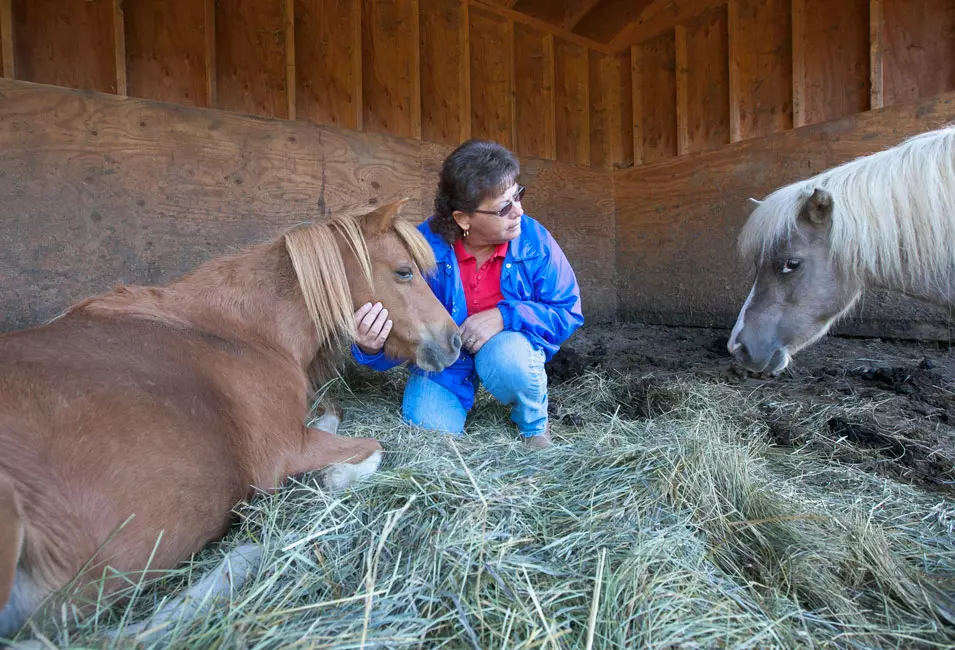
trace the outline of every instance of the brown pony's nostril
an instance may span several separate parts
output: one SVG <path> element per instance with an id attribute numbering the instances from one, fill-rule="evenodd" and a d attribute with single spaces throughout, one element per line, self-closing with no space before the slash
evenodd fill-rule
<path id="1" fill-rule="evenodd" d="M 459 352 L 461 348 L 462 344 L 462 339 L 460 335 L 456 332 L 451 335 L 450 341 L 451 347 L 454 352 Z"/>

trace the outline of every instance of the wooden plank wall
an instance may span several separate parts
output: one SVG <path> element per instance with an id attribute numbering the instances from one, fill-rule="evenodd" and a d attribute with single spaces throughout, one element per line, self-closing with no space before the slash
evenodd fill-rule
<path id="1" fill-rule="evenodd" d="M 0 331 L 23 327 L 49 319 L 75 300 L 111 288 L 116 282 L 151 284 L 169 282 L 208 258 L 275 236 L 280 228 L 408 195 L 413 199 L 405 213 L 416 221 L 429 215 L 438 171 L 452 146 L 299 122 L 268 120 L 232 113 L 0 79 L 0 212 L 6 243 L 0 247 Z M 524 167 L 528 209 L 556 235 L 575 269 L 585 295 L 584 311 L 590 321 L 612 320 L 617 306 L 613 279 L 613 181 L 608 173 L 558 162 L 531 160 Z"/>
<path id="2" fill-rule="evenodd" d="M 522 156 L 612 168 L 632 164 L 631 79 L 616 68 L 620 56 L 598 43 L 484 0 L 77 0 L 0 0 L 0 77 L 226 110 L 264 117 L 295 120 L 456 145 L 472 136 L 498 140 Z"/>
<path id="3" fill-rule="evenodd" d="M 677 25 L 662 23 L 666 11 L 648 18 L 646 24 L 660 29 L 631 48 L 635 160 L 647 163 L 747 140 L 935 95 L 955 89 L 955 2 L 943 0 L 727 0 L 681 3 Z"/>

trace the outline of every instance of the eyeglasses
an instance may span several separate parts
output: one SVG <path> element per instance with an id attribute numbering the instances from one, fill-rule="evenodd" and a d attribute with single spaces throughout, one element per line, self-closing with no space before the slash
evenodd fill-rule
<path id="1" fill-rule="evenodd" d="M 494 215 L 500 218 L 503 218 L 509 214 L 515 202 L 516 203 L 521 203 L 525 192 L 525 186 L 519 186 L 513 201 L 508 201 L 498 211 L 472 210 L 476 213 Z"/>

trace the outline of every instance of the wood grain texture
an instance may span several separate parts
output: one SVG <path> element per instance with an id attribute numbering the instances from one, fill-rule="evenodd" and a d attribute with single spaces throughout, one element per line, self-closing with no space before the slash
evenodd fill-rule
<path id="1" fill-rule="evenodd" d="M 545 21 L 486 0 L 467 0 L 469 5 L 474 8 L 499 17 L 511 22 L 526 25 L 552 34 L 556 37 L 560 37 L 569 42 L 602 52 L 610 53 L 605 45 L 591 39 L 585 38 L 569 30 Z"/>
<path id="2" fill-rule="evenodd" d="M 883 45 L 884 105 L 888 106 L 938 94 L 955 89 L 955 3 L 950 0 L 883 0 L 882 5 L 884 22 Z"/>
<path id="3" fill-rule="evenodd" d="M 361 0 L 296 0 L 295 10 L 296 54 L 296 109 L 297 119 L 320 124 L 329 124 L 358 130 L 361 124 Z"/>
<path id="4" fill-rule="evenodd" d="M 556 127 L 554 81 L 555 67 L 554 36 L 521 24 L 515 24 L 514 48 L 515 76 L 515 108 L 516 132 L 515 149 L 518 156 L 530 156 L 556 160 Z"/>
<path id="5" fill-rule="evenodd" d="M 636 20 L 647 7 L 652 4 L 652 0 L 602 0 L 581 19 L 574 29 L 575 33 L 603 44 L 608 44 L 632 22 Z"/>
<path id="6" fill-rule="evenodd" d="M 513 146 L 512 136 L 514 127 L 513 76 L 513 24 L 499 16 L 473 6 L 469 10 L 470 26 L 471 127 L 471 137 L 494 140 L 509 148 Z"/>
<path id="7" fill-rule="evenodd" d="M 642 163 L 648 163 L 674 156 L 677 152 L 677 133 L 675 55 L 674 32 L 669 32 L 634 46 L 635 62 L 634 86 L 639 88 L 634 93 L 641 105 L 634 107 L 635 121 L 639 112 L 640 125 L 639 134 Z"/>
<path id="8" fill-rule="evenodd" d="M 793 119 L 795 127 L 822 122 L 865 111 L 869 105 L 869 0 L 845 0 L 836 4 L 824 0 L 794 0 L 793 5 Z"/>
<path id="9" fill-rule="evenodd" d="M 362 0 L 362 77 L 363 127 L 366 131 L 418 138 L 421 134 L 421 117 L 418 0 Z"/>
<path id="10" fill-rule="evenodd" d="M 731 0 L 728 4 L 731 105 L 731 127 L 738 130 L 732 141 L 763 136 L 792 128 L 792 69 L 791 0 Z"/>
<path id="11" fill-rule="evenodd" d="M 870 109 L 879 109 L 883 107 L 884 103 L 883 41 L 884 25 L 882 0 L 870 0 L 869 7 L 870 88 Z"/>
<path id="12" fill-rule="evenodd" d="M 13 28 L 12 0 L 0 0 L 0 76 L 10 79 L 15 78 L 14 55 Z"/>
<path id="13" fill-rule="evenodd" d="M 555 67 L 556 137 L 557 160 L 582 165 L 590 165 L 590 143 L 589 58 L 587 48 L 555 38 L 554 49 Z"/>
<path id="14" fill-rule="evenodd" d="M 671 324 L 731 327 L 753 280 L 751 262 L 737 258 L 736 239 L 746 216 L 745 204 L 748 197 L 760 198 L 780 186 L 805 178 L 846 161 L 893 146 L 908 136 L 936 128 L 955 119 L 955 92 L 916 102 L 857 115 L 730 145 L 714 151 L 700 152 L 615 173 L 617 266 L 621 316 Z M 857 332 L 921 335 L 939 327 L 940 312 L 911 301 L 867 294 L 866 309 L 852 327 Z"/>
<path id="15" fill-rule="evenodd" d="M 455 145 L 467 139 L 470 117 L 467 106 L 469 91 L 467 85 L 468 47 L 467 32 L 467 4 L 461 0 L 420 0 L 421 27 L 420 32 L 422 137 L 427 140 Z"/>
<path id="16" fill-rule="evenodd" d="M 29 81 L 72 88 L 113 93 L 117 91 L 116 57 L 113 0 L 13 0 L 12 11 L 14 22 L 13 29 L 17 78 Z"/>
<path id="17" fill-rule="evenodd" d="M 285 0 L 231 0 L 227 3 L 217 2 L 215 15 L 216 53 L 216 108 L 260 116 L 288 118 L 288 98 L 286 62 L 286 37 L 284 13 Z"/>
<path id="18" fill-rule="evenodd" d="M 609 55 L 591 51 L 589 57 L 590 107 L 591 165 L 607 168 L 615 168 L 632 165 L 632 150 L 633 142 L 630 103 L 632 99 L 630 85 L 630 65 L 629 56 Z"/>
<path id="19" fill-rule="evenodd" d="M 451 146 L 296 122 L 265 120 L 226 112 L 0 80 L 0 177 L 0 215 L 10 244 L 0 248 L 0 331 L 23 327 L 47 320 L 77 299 L 109 289 L 117 282 L 150 284 L 170 282 L 205 260 L 272 237 L 289 225 L 406 196 L 413 198 L 404 214 L 415 220 L 430 214 L 438 171 Z M 610 319 L 614 312 L 611 178 L 604 172 L 525 160 L 522 180 L 529 185 L 527 209 L 557 235 L 584 288 L 587 319 Z"/>
<path id="20" fill-rule="evenodd" d="M 652 0 L 639 14 L 637 18 L 625 26 L 611 41 L 607 47 L 612 52 L 621 52 L 635 44 L 649 39 L 682 24 L 690 22 L 701 14 L 714 7 L 725 7 L 727 0 Z"/>
<path id="21" fill-rule="evenodd" d="M 127 92 L 131 96 L 194 106 L 212 106 L 209 100 L 206 58 L 206 30 L 213 27 L 206 24 L 207 17 L 205 5 L 191 0 L 128 0 L 124 3 L 127 79 Z"/>
<path id="22" fill-rule="evenodd" d="M 684 26 L 686 33 L 686 143 L 685 152 L 694 152 L 717 148 L 730 142 L 730 115 L 728 52 L 726 6 L 719 6 L 704 13 Z"/>

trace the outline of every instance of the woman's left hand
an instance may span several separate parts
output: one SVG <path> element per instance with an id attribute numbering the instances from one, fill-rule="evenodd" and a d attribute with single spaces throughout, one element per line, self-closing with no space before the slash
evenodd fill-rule
<path id="1" fill-rule="evenodd" d="M 474 314 L 467 318 L 461 326 L 461 335 L 464 347 L 473 354 L 477 353 L 489 339 L 504 329 L 503 318 L 499 308 L 494 308 Z"/>

